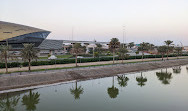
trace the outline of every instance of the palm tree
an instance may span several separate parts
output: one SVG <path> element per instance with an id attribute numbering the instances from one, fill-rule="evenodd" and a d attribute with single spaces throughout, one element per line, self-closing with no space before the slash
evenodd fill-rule
<path id="1" fill-rule="evenodd" d="M 183 48 L 182 50 L 182 47 L 176 47 L 174 48 L 176 55 L 177 53 L 177 59 L 180 59 L 178 57 L 182 52 Z"/>
<path id="2" fill-rule="evenodd" d="M 134 42 L 130 42 L 128 45 L 129 48 L 131 48 L 135 46 Z"/>
<path id="3" fill-rule="evenodd" d="M 157 50 L 158 50 L 158 54 L 159 52 L 162 56 L 162 61 L 164 57 L 164 56 L 167 51 L 167 46 L 159 46 Z"/>
<path id="4" fill-rule="evenodd" d="M 161 82 L 166 85 L 166 84 L 170 84 L 170 79 L 172 79 L 172 73 L 164 72 L 160 71 L 162 72 L 156 72 L 156 75 Z"/>
<path id="5" fill-rule="evenodd" d="M 123 62 L 123 61 L 125 58 L 128 51 L 126 48 L 127 47 L 120 47 L 119 50 L 119 58 L 122 59 L 122 64 Z"/>
<path id="6" fill-rule="evenodd" d="M 108 88 L 108 90 L 107 90 L 110 97 L 111 98 L 116 98 L 119 93 L 119 92 L 118 88 L 114 87 L 114 76 L 113 78 L 113 82 L 112 87 Z"/>
<path id="7" fill-rule="evenodd" d="M 128 77 L 125 77 L 125 75 L 122 75 L 117 77 L 118 83 L 120 86 L 120 87 L 124 87 L 127 86 L 127 83 L 129 79 Z"/>
<path id="8" fill-rule="evenodd" d="M 8 52 L 10 48 L 10 46 L 5 45 L 1 45 L 0 48 L 0 57 L 2 61 L 4 60 L 5 61 L 6 73 L 8 73 L 8 65 L 6 64 L 8 64 L 7 60 L 9 56 L 9 53 Z"/>
<path id="9" fill-rule="evenodd" d="M 6 99 L 1 99 L 0 102 L 0 107 L 1 111 L 15 111 L 15 107 L 16 107 L 20 98 L 19 96 L 9 97 L 9 96 L 7 93 Z"/>
<path id="10" fill-rule="evenodd" d="M 80 99 L 80 94 L 83 94 L 84 90 L 83 92 L 84 89 L 80 86 L 78 88 L 77 84 L 77 80 L 75 83 L 75 88 L 70 89 L 71 94 L 74 95 L 75 100 L 76 99 Z"/>
<path id="11" fill-rule="evenodd" d="M 39 102 L 40 98 L 39 99 L 40 95 L 37 91 L 37 93 L 32 92 L 32 90 L 30 90 L 29 95 L 25 95 L 22 97 L 22 101 L 23 105 L 27 106 L 26 107 L 26 110 L 31 111 L 32 111 L 36 110 L 36 106 Z"/>
<path id="12" fill-rule="evenodd" d="M 112 38 L 110 42 L 109 47 L 113 52 L 113 63 L 114 65 L 114 61 L 115 53 L 116 49 L 120 47 L 120 43 L 118 38 Z"/>
<path id="13" fill-rule="evenodd" d="M 21 51 L 21 55 L 24 60 L 28 60 L 28 67 L 29 65 L 28 70 L 31 71 L 31 63 L 32 59 L 37 59 L 38 57 L 37 58 L 38 49 L 37 51 L 34 47 L 34 44 L 22 44 L 24 45 L 24 49 Z"/>
<path id="14" fill-rule="evenodd" d="M 72 45 L 74 46 L 73 47 L 70 52 L 71 52 L 71 54 L 75 55 L 75 59 L 76 67 L 78 66 L 77 63 L 77 58 L 78 54 L 79 54 L 83 53 L 83 49 L 80 43 L 76 43 Z"/>
<path id="15" fill-rule="evenodd" d="M 150 48 L 150 44 L 148 43 L 143 42 L 143 44 L 142 42 L 138 48 L 138 50 L 142 52 L 142 62 L 144 58 L 144 52 L 149 50 Z"/>
<path id="16" fill-rule="evenodd" d="M 178 66 L 173 68 L 173 73 L 179 74 L 180 72 L 181 74 L 181 66 Z"/>
<path id="17" fill-rule="evenodd" d="M 136 81 L 139 83 L 137 84 L 141 86 L 141 87 L 145 85 L 145 82 L 147 82 L 147 78 L 145 78 L 142 76 L 142 72 L 141 71 L 141 76 L 140 77 L 136 77 Z"/>
<path id="18" fill-rule="evenodd" d="M 167 46 L 167 61 L 168 59 L 169 52 L 170 50 L 170 45 L 174 42 L 170 40 L 166 40 L 168 41 L 164 41 Z"/>

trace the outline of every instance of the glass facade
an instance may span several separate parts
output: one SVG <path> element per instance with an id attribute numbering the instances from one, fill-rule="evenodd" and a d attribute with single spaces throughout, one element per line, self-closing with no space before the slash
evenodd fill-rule
<path id="1" fill-rule="evenodd" d="M 49 34 L 51 32 L 47 31 L 42 31 L 44 32 L 37 32 L 21 35 L 16 37 L 10 38 L 6 40 L 1 41 L 0 40 L 0 44 L 6 44 L 6 41 L 7 41 L 9 45 L 12 45 L 10 46 L 14 49 L 18 49 L 23 48 L 23 44 L 26 43 L 34 43 L 36 48 L 37 47 L 42 43 L 42 42 Z"/>

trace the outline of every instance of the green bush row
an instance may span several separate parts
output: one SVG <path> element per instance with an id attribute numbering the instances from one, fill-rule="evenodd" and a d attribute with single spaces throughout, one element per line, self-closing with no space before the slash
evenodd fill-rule
<path id="1" fill-rule="evenodd" d="M 42 61 L 35 61 L 31 62 L 31 65 L 34 66 L 48 65 L 61 64 L 75 63 L 75 59 L 61 59 L 63 60 L 58 60 Z M 103 57 L 99 58 L 83 58 L 79 59 L 78 57 L 78 63 L 94 62 L 101 61 L 109 61 L 113 60 L 113 57 Z M 28 66 L 28 62 L 22 62 L 24 63 L 16 62 L 11 62 L 13 63 L 8 63 L 8 68 L 17 67 Z M 144 58 L 161 58 L 162 56 L 160 55 L 145 55 Z M 132 59 L 140 59 L 143 57 L 141 56 L 130 56 L 124 59 L 127 59 L 125 60 Z M 0 68 L 5 68 L 5 63 L 0 63 Z M 115 60 L 120 60 L 120 58 L 119 57 L 115 57 Z M 176 57 L 176 55 L 169 55 L 169 57 Z M 184 56 L 188 56 L 188 54 L 183 54 L 185 55 L 181 55 Z M 166 56 L 166 55 L 164 56 L 165 58 Z"/>

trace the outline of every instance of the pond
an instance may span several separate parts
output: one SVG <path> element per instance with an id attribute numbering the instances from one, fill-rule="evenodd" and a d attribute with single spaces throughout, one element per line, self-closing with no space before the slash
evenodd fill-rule
<path id="1" fill-rule="evenodd" d="M 184 66 L 179 67 L 149 71 L 144 72 L 132 73 L 111 77 L 97 79 L 77 82 L 46 87 L 25 91 L 3 94 L 0 95 L 0 111 L 63 111 L 126 111 L 188 111 L 188 86 L 188 69 Z"/>

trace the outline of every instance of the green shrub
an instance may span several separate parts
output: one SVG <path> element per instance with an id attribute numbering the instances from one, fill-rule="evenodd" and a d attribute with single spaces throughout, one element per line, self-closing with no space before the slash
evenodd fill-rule
<path id="1" fill-rule="evenodd" d="M 64 59 L 58 60 L 42 61 L 35 61 L 31 62 L 31 65 L 34 66 L 48 65 L 61 64 L 75 63 L 75 59 L 73 58 L 69 59 Z M 101 61 L 109 61 L 113 60 L 113 57 L 103 57 L 99 58 L 78 58 L 78 63 L 94 62 Z M 28 62 L 18 63 L 20 62 L 11 62 L 13 63 L 8 63 L 8 68 L 16 67 L 20 67 L 20 65 L 24 66 L 24 67 L 28 66 Z M 160 55 L 145 55 L 144 58 L 161 58 L 162 56 Z M 125 59 L 127 60 L 134 59 L 137 58 L 135 59 L 140 59 L 143 57 L 139 55 L 140 56 L 130 56 L 127 58 Z M 5 63 L 0 63 L 0 68 L 5 68 Z M 168 56 L 170 57 L 175 57 L 177 56 L 172 54 L 170 55 Z M 119 57 L 115 57 L 115 60 L 120 60 Z M 188 54 L 182 54 L 182 56 L 188 56 Z M 164 56 L 165 58 L 166 56 L 166 55 Z"/>

